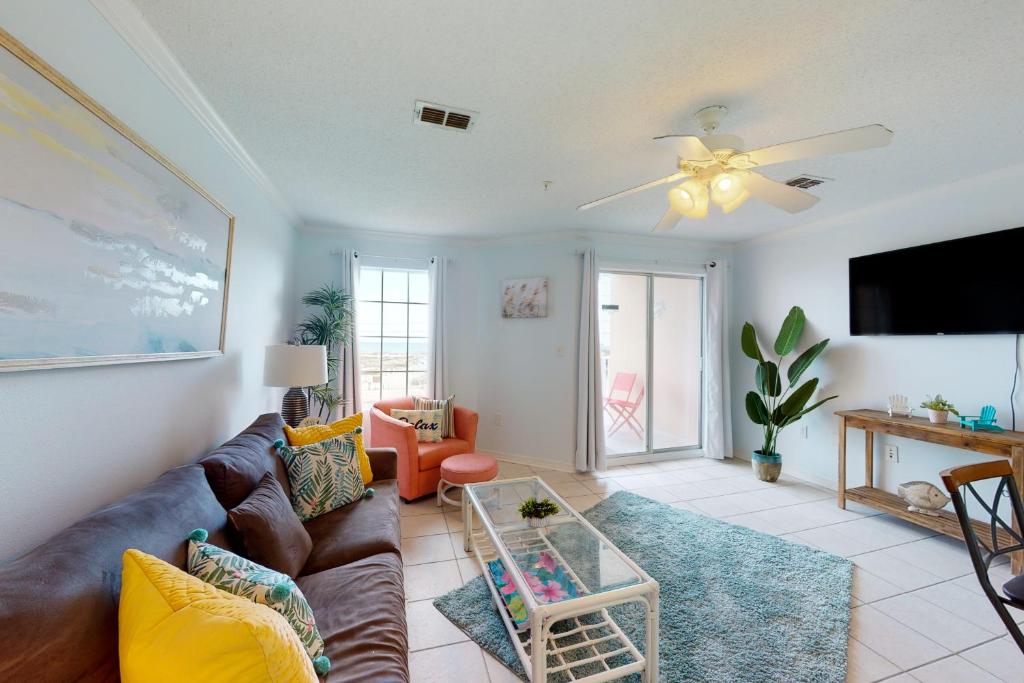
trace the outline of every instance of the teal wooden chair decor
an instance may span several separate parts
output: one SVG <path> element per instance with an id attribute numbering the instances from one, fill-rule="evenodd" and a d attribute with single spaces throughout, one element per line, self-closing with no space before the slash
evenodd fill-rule
<path id="1" fill-rule="evenodd" d="M 961 428 L 969 428 L 973 431 L 993 431 L 1000 432 L 1005 431 L 996 424 L 996 410 L 994 406 L 990 405 L 986 405 L 981 408 L 980 415 L 976 416 L 960 416 L 960 424 Z"/>

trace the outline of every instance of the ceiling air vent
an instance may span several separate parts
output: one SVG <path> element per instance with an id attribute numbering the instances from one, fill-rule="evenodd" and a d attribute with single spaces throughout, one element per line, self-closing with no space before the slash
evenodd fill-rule
<path id="1" fill-rule="evenodd" d="M 474 124 L 477 112 L 421 101 L 417 101 L 415 106 L 414 119 L 417 123 L 460 131 L 468 132 Z"/>
<path id="2" fill-rule="evenodd" d="M 832 179 L 805 174 L 791 179 L 785 182 L 786 185 L 802 189 L 807 189 L 815 187 L 831 180 Z"/>

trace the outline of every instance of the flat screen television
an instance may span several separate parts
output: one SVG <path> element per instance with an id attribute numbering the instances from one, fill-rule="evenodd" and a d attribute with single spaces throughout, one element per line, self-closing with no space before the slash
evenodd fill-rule
<path id="1" fill-rule="evenodd" d="M 858 257 L 849 259 L 850 319 L 850 335 L 928 335 L 1024 333 L 1024 227 Z"/>

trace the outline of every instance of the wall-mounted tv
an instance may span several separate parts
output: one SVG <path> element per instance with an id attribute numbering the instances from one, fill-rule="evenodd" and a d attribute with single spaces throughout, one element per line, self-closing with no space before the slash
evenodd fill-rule
<path id="1" fill-rule="evenodd" d="M 849 262 L 850 318 L 850 335 L 927 335 L 1024 333 L 1024 227 L 852 258 Z"/>

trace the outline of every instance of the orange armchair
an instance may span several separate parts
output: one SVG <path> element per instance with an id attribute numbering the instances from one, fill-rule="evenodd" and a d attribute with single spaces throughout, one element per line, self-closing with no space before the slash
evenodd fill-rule
<path id="1" fill-rule="evenodd" d="M 440 464 L 446 457 L 459 454 L 474 452 L 479 418 L 478 414 L 470 409 L 458 406 L 454 407 L 454 431 L 457 438 L 446 438 L 438 443 L 418 442 L 414 426 L 391 417 L 392 409 L 407 410 L 414 409 L 411 396 L 374 403 L 370 415 L 371 424 L 370 439 L 372 447 L 389 447 L 398 450 L 398 480 L 400 497 L 408 501 L 436 492 L 440 478 Z"/>

